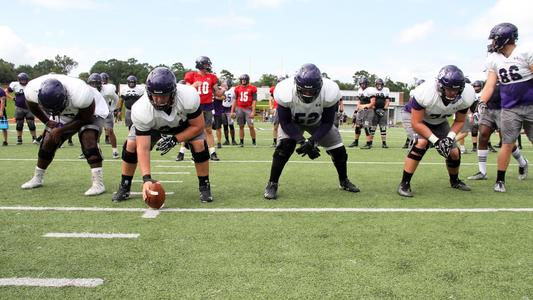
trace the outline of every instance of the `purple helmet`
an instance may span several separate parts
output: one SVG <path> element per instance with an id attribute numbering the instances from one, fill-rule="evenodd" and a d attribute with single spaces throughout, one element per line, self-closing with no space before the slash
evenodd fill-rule
<path id="1" fill-rule="evenodd" d="M 321 71 L 313 64 L 304 64 L 297 73 L 294 78 L 296 86 L 298 96 L 302 102 L 307 103 L 311 103 L 319 96 L 323 83 Z"/>
<path id="2" fill-rule="evenodd" d="M 210 60 L 207 56 L 201 56 L 197 58 L 195 62 L 196 64 L 196 68 L 199 70 L 206 70 L 207 72 L 211 72 L 212 70 L 212 64 Z"/>
<path id="3" fill-rule="evenodd" d="M 151 103 L 156 110 L 165 110 L 173 105 L 176 91 L 176 78 L 174 74 L 171 70 L 166 67 L 157 67 L 149 73 L 146 81 L 146 85 L 147 95 Z M 153 99 L 153 95 L 170 95 L 169 99 L 167 103 L 161 104 L 155 103 Z"/>
<path id="4" fill-rule="evenodd" d="M 477 80 L 473 82 L 472 85 L 473 86 L 476 93 L 479 93 L 483 87 L 483 82 L 481 80 Z"/>
<path id="5" fill-rule="evenodd" d="M 22 85 L 28 84 L 26 83 L 29 81 L 29 77 L 27 73 L 22 72 L 17 75 L 17 80 L 18 78 L 19 83 L 26 82 Z"/>
<path id="6" fill-rule="evenodd" d="M 103 84 L 107 84 L 109 80 L 109 75 L 107 73 L 103 72 L 99 75 L 101 76 L 101 80 Z"/>
<path id="7" fill-rule="evenodd" d="M 457 66 L 453 65 L 447 65 L 440 69 L 437 79 L 438 83 L 437 85 L 442 101 L 452 102 L 452 103 L 458 100 L 465 86 L 465 78 L 463 73 Z M 458 90 L 457 96 L 453 99 L 446 98 L 444 87 Z"/>
<path id="8" fill-rule="evenodd" d="M 361 88 L 366 89 L 364 88 L 368 87 L 369 81 L 367 77 L 365 76 L 363 76 L 359 78 L 358 83 Z"/>
<path id="9" fill-rule="evenodd" d="M 250 80 L 250 78 L 248 74 L 244 74 L 239 77 L 239 82 L 243 85 L 242 81 L 246 82 L 244 84 L 245 85 L 249 84 Z"/>
<path id="10" fill-rule="evenodd" d="M 130 88 L 134 88 L 135 87 L 137 83 L 137 78 L 133 75 L 131 75 L 127 77 L 127 83 Z"/>
<path id="11" fill-rule="evenodd" d="M 98 73 L 92 73 L 89 77 L 87 81 L 88 84 L 93 87 L 100 91 L 102 87 L 102 78 L 100 74 Z"/>
<path id="12" fill-rule="evenodd" d="M 488 52 L 497 52 L 501 50 L 504 46 L 510 43 L 514 43 L 514 41 L 518 39 L 518 28 L 514 25 L 510 23 L 502 23 L 493 27 L 490 32 L 488 39 L 492 40 L 492 44 L 488 45 Z"/>
<path id="13" fill-rule="evenodd" d="M 378 78 L 377 80 L 376 78 L 375 84 L 376 88 L 378 88 L 378 90 L 381 90 L 382 89 L 384 85 L 384 81 L 380 78 Z M 379 89 L 378 87 L 379 86 Z"/>
<path id="14" fill-rule="evenodd" d="M 42 83 L 38 93 L 38 101 L 41 106 L 49 115 L 54 116 L 58 115 L 66 108 L 68 101 L 67 95 L 67 91 L 59 80 L 51 78 L 49 78 Z"/>

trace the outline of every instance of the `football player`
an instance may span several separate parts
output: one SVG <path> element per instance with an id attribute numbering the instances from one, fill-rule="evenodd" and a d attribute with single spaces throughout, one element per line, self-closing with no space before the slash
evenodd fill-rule
<path id="1" fill-rule="evenodd" d="M 126 106 L 125 107 L 125 123 L 128 129 L 132 127 L 131 114 L 131 109 L 134 103 L 144 94 L 144 90 L 141 86 L 137 85 L 137 79 L 134 75 L 127 76 L 127 88 L 123 90 L 121 88 L 120 93 L 121 100 L 117 105 L 117 114 L 120 115 L 122 110 L 122 105 Z"/>
<path id="2" fill-rule="evenodd" d="M 270 94 L 269 101 L 269 108 L 272 112 L 272 116 L 273 134 L 273 142 L 272 147 L 275 147 L 277 144 L 277 139 L 279 124 L 279 119 L 277 113 L 277 108 L 278 104 L 274 97 L 275 86 L 271 86 L 269 90 Z"/>
<path id="3" fill-rule="evenodd" d="M 355 140 L 348 147 L 357 147 L 359 138 L 361 133 L 361 128 L 364 128 L 366 136 L 366 145 L 360 148 L 363 149 L 372 149 L 373 131 L 375 129 L 372 125 L 374 116 L 375 98 L 375 90 L 371 87 L 369 87 L 369 80 L 364 76 L 359 79 L 359 87 L 357 95 L 359 102 L 357 106 L 357 111 L 355 131 Z"/>
<path id="4" fill-rule="evenodd" d="M 387 127 L 388 117 L 388 109 L 390 101 L 389 95 L 390 91 L 388 87 L 384 87 L 384 82 L 381 78 L 377 78 L 375 82 L 375 99 L 374 116 L 372 126 L 375 130 L 379 125 L 382 144 L 382 148 L 389 148 L 386 142 Z"/>
<path id="5" fill-rule="evenodd" d="M 408 102 L 403 108 L 401 111 L 402 122 L 402 126 L 403 126 L 407 136 L 404 144 L 401 149 L 407 149 L 410 147 L 410 143 L 413 139 L 415 134 L 412 128 L 411 123 L 411 108 Z M 415 81 L 415 88 L 425 82 L 425 80 L 424 79 L 420 79 Z M 414 90 L 413 88 L 410 92 L 410 97 L 412 97 Z"/>
<path id="6" fill-rule="evenodd" d="M 254 118 L 256 110 L 257 94 L 257 87 L 250 84 L 250 78 L 248 74 L 244 74 L 239 77 L 239 85 L 235 89 L 236 100 L 233 104 L 231 110 L 231 117 L 236 118 L 239 126 L 239 134 L 240 140 L 239 147 L 244 147 L 244 123 L 248 125 L 253 146 L 256 146 L 256 134 L 254 126 Z"/>
<path id="7" fill-rule="evenodd" d="M 338 129 L 333 125 L 338 106 L 338 102 L 341 97 L 340 90 L 337 84 L 330 79 L 322 78 L 322 72 L 313 64 L 304 64 L 294 77 L 288 78 L 278 83 L 274 92 L 274 97 L 278 102 L 277 112 L 279 117 L 280 127 L 278 131 L 278 142 L 274 152 L 270 174 L 270 178 L 264 192 L 264 197 L 269 200 L 277 198 L 278 182 L 284 167 L 297 146 L 296 153 L 314 159 L 321 155 L 318 146 L 322 146 L 331 157 L 338 174 L 340 186 L 343 190 L 355 193 L 361 191 L 347 178 L 347 160 L 348 156 Z M 304 132 L 311 134 L 309 138 L 304 138 Z"/>
<path id="8" fill-rule="evenodd" d="M 224 113 L 222 117 L 223 129 L 224 129 L 225 141 L 222 145 L 230 145 L 228 134 L 228 127 L 229 129 L 229 134 L 231 137 L 231 145 L 237 145 L 235 138 L 235 133 L 234 122 L 231 116 L 231 108 L 235 99 L 235 87 L 232 87 L 232 80 L 227 80 L 225 84 L 226 86 L 226 90 L 224 93 L 224 99 L 222 103 L 224 109 Z"/>
<path id="9" fill-rule="evenodd" d="M 88 77 L 87 83 L 98 91 L 103 97 L 106 103 L 109 112 L 113 112 L 115 109 L 118 100 L 118 96 L 115 92 L 115 86 L 110 84 L 103 85 L 102 76 L 98 73 L 93 73 Z M 119 159 L 119 153 L 118 153 L 116 136 L 114 132 L 114 117 L 113 113 L 109 113 L 105 119 L 101 120 L 101 122 L 111 145 L 112 149 L 112 159 Z"/>
<path id="10" fill-rule="evenodd" d="M 149 73 L 146 83 L 146 93 L 132 107 L 131 116 L 133 124 L 131 128 L 126 142 L 123 147 L 122 158 L 122 177 L 117 193 L 111 198 L 115 203 L 129 198 L 132 180 L 138 162 L 143 181 L 143 199 L 147 196 L 154 181 L 151 176 L 150 151 L 157 142 L 157 149 L 163 155 L 170 151 L 175 145 L 181 142 L 187 143 L 191 150 L 199 182 L 200 199 L 202 203 L 214 201 L 211 192 L 209 178 L 209 162 L 210 156 L 204 133 L 205 124 L 198 92 L 192 86 L 181 84 L 176 84 L 176 78 L 172 71 L 165 67 L 157 67 Z M 162 138 L 162 134 L 169 135 Z"/>
<path id="11" fill-rule="evenodd" d="M 105 119 L 108 113 L 107 107 L 101 94 L 81 80 L 64 75 L 54 74 L 42 76 L 30 81 L 24 91 L 28 106 L 33 114 L 46 125 L 45 132 L 39 147 L 37 164 L 34 175 L 28 182 L 22 184 L 21 189 L 27 189 L 36 188 L 42 186 L 45 172 L 52 161 L 57 149 L 71 136 L 78 133 L 82 151 L 91 169 L 92 177 L 92 186 L 84 193 L 87 197 L 101 194 L 105 192 L 105 188 L 103 180 L 102 162 L 103 158 L 97 142 L 101 127 L 97 122 L 96 115 Z M 102 103 L 105 109 L 95 110 L 97 101 Z"/>
<path id="12" fill-rule="evenodd" d="M 227 89 L 227 83 L 222 83 L 219 89 L 215 92 L 213 104 L 213 120 L 212 129 L 216 131 L 217 144 L 216 148 L 222 148 L 221 136 L 222 136 L 222 128 L 224 112 L 224 108 L 223 103 L 225 96 L 225 92 Z"/>
<path id="13" fill-rule="evenodd" d="M 410 109 L 411 123 L 412 128 L 416 134 L 411 143 L 412 147 L 409 151 L 404 163 L 403 176 L 397 190 L 398 194 L 405 197 L 413 197 L 410 185 L 411 179 L 419 163 L 428 149 L 431 142 L 434 145 L 439 154 L 445 158 L 450 180 L 451 187 L 463 191 L 472 190 L 464 182 L 459 179 L 459 169 L 461 156 L 455 142 L 455 137 L 464 125 L 467 111 L 476 98 L 472 85 L 465 85 L 465 79 L 462 71 L 454 65 L 447 65 L 440 69 L 436 82 L 427 81 L 416 88 L 413 92 L 408 104 Z M 456 115 L 451 128 L 448 122 L 448 117 Z M 408 115 L 403 119 L 408 123 Z"/>
<path id="14" fill-rule="evenodd" d="M 209 146 L 209 151 L 211 160 L 218 161 L 220 160 L 217 155 L 215 147 L 214 138 L 212 130 L 213 120 L 213 92 L 215 92 L 219 89 L 218 84 L 218 77 L 212 73 L 212 64 L 210 60 L 207 56 L 199 56 L 195 62 L 197 71 L 191 71 L 186 73 L 184 77 L 186 84 L 193 86 L 197 91 L 200 96 L 201 104 L 201 108 L 203 112 L 206 139 Z M 183 160 L 185 151 L 185 146 L 183 144 L 175 161 L 179 161 Z"/>
<path id="15" fill-rule="evenodd" d="M 25 119 L 32 137 L 32 141 L 34 144 L 38 144 L 36 134 L 35 117 L 32 113 L 28 108 L 26 103 L 26 99 L 24 95 L 24 90 L 29 81 L 29 76 L 25 73 L 20 73 L 17 77 L 18 81 L 14 81 L 10 83 L 7 89 L 7 94 L 8 98 L 14 98 L 15 102 L 15 113 L 17 137 L 17 145 L 21 145 L 23 141 L 22 142 L 22 138 L 24 123 Z M 10 94 L 13 93 L 14 97 Z"/>
<path id="16" fill-rule="evenodd" d="M 533 51 L 519 47 L 515 44 L 518 37 L 518 30 L 516 26 L 510 23 L 501 23 L 491 29 L 489 36 L 491 43 L 488 47 L 489 54 L 486 60 L 486 68 L 488 72 L 487 79 L 480 98 L 482 105 L 486 105 L 494 92 L 498 81 L 500 85 L 501 105 L 501 125 L 500 130 L 502 138 L 502 146 L 498 155 L 498 168 L 494 192 L 506 192 L 505 181 L 505 174 L 517 139 L 523 127 L 529 140 L 533 142 Z M 527 173 L 527 164 L 523 166 L 525 175 Z"/>
<path id="17" fill-rule="evenodd" d="M 0 120 L 1 122 L 5 122 L 5 127 L 2 127 L 3 141 L 2 146 L 8 146 L 7 137 L 8 139 L 8 122 L 6 112 L 6 94 L 4 90 L 0 88 Z"/>

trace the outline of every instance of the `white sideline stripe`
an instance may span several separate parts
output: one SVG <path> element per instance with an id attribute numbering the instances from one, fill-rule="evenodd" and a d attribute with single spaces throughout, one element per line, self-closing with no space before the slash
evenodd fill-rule
<path id="1" fill-rule="evenodd" d="M 16 278 L 0 278 L 0 286 L 26 286 L 49 287 L 63 287 L 67 286 L 84 287 L 95 287 L 103 284 L 105 280 L 98 278 L 88 278 L 84 279 L 80 278 L 30 278 L 26 277 L 20 278 L 14 277 Z"/>
<path id="2" fill-rule="evenodd" d="M 158 180 L 158 182 L 163 183 L 183 183 L 183 181 L 175 180 Z M 142 180 L 132 180 L 133 183 L 138 183 L 143 182 Z"/>
<path id="3" fill-rule="evenodd" d="M 190 172 L 152 172 L 152 174 L 162 175 L 177 174 L 183 174 L 188 175 L 192 173 Z"/>
<path id="4" fill-rule="evenodd" d="M 156 165 L 153 167 L 158 168 L 192 168 L 195 166 L 191 165 Z"/>
<path id="5" fill-rule="evenodd" d="M 166 208 L 159 212 L 195 212 L 218 213 L 228 213 L 241 212 L 248 213 L 252 212 L 267 213 L 312 213 L 335 212 L 372 213 L 464 213 L 483 213 L 506 212 L 533 212 L 533 208 Z M 26 206 L 0 206 L 0 210 L 27 211 L 79 211 L 102 212 L 147 212 L 146 208 L 112 208 L 90 207 L 48 207 Z"/>
<path id="6" fill-rule="evenodd" d="M 162 212 L 159 210 L 153 210 L 149 209 L 151 210 L 146 210 L 144 214 L 143 213 L 142 218 L 155 218 Z"/>
<path id="7" fill-rule="evenodd" d="M 106 239 L 117 238 L 121 238 L 136 239 L 141 235 L 139 234 L 127 234 L 117 233 L 113 234 L 109 233 L 48 233 L 42 236 L 44 237 L 57 238 L 102 238 Z"/>

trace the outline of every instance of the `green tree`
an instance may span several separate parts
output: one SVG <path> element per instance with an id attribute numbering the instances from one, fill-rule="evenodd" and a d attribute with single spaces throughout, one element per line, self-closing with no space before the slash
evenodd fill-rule
<path id="1" fill-rule="evenodd" d="M 181 80 L 183 80 L 186 73 L 193 70 L 184 67 L 184 65 L 180 62 L 176 62 L 178 63 L 174 63 L 171 67 L 171 69 L 175 75 L 178 81 Z"/>
<path id="2" fill-rule="evenodd" d="M 83 72 L 79 74 L 78 77 L 80 79 L 84 81 L 87 81 L 90 75 L 88 72 Z"/>
<path id="3" fill-rule="evenodd" d="M 16 80 L 16 78 L 17 74 L 14 68 L 14 64 L 3 60 L 4 59 L 0 59 L 0 83 L 9 83 L 12 81 Z"/>
<path id="4" fill-rule="evenodd" d="M 364 70 L 359 70 L 361 71 L 356 71 L 352 77 L 354 80 L 354 82 L 357 87 L 359 86 L 358 83 L 360 78 L 365 77 L 369 80 L 370 84 L 373 84 L 378 77 L 374 74 L 370 74 L 368 71 Z"/>
<path id="5" fill-rule="evenodd" d="M 234 75 L 229 71 L 224 69 L 220 71 L 219 78 L 222 82 L 222 80 L 228 81 L 233 83 L 231 84 L 236 84 Z"/>
<path id="6" fill-rule="evenodd" d="M 355 84 L 351 83 L 347 83 L 341 82 L 338 80 L 334 80 L 334 82 L 336 82 L 341 90 L 353 90 L 355 86 Z"/>
<path id="7" fill-rule="evenodd" d="M 73 69 L 78 66 L 77 62 L 71 58 L 65 55 L 61 56 L 60 55 L 56 55 L 54 63 L 55 63 L 56 67 L 60 70 L 59 73 L 64 74 L 69 74 L 72 70 Z"/>
<path id="8" fill-rule="evenodd" d="M 258 81 L 254 83 L 254 85 L 259 86 L 271 86 L 276 85 L 278 81 L 278 77 L 276 75 L 268 74 L 263 74 Z"/>

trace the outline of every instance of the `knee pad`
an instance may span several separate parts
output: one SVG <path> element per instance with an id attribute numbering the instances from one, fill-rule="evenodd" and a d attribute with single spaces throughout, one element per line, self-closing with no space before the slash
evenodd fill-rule
<path id="1" fill-rule="evenodd" d="M 36 129 L 34 118 L 29 119 L 28 117 L 27 122 L 28 126 L 30 131 L 35 131 Z"/>
<path id="2" fill-rule="evenodd" d="M 122 156 L 122 160 L 127 163 L 132 164 L 137 164 L 138 160 L 136 152 L 131 152 L 127 151 L 126 144 L 127 146 L 127 141 L 126 141 L 123 146 Z"/>
<path id="3" fill-rule="evenodd" d="M 277 156 L 286 159 L 290 158 L 290 157 L 294 151 L 296 146 L 296 141 L 292 139 L 281 139 L 276 147 L 274 152 L 273 155 L 275 157 Z"/>
<path id="4" fill-rule="evenodd" d="M 355 126 L 355 134 L 359 134 L 357 135 L 361 134 L 361 128 L 357 126 L 356 128 Z"/>
<path id="5" fill-rule="evenodd" d="M 416 161 L 420 161 L 425 154 L 427 150 L 427 148 L 419 148 L 414 145 L 409 152 L 407 156 L 407 157 Z"/>
<path id="6" fill-rule="evenodd" d="M 381 128 L 380 126 L 380 134 L 383 135 L 381 136 L 386 135 L 387 130 L 385 126 L 385 128 Z"/>
<path id="7" fill-rule="evenodd" d="M 346 162 L 348 158 L 348 156 L 346 150 L 344 146 L 342 146 L 337 148 L 325 151 L 331 156 L 331 157 L 334 163 L 337 162 Z"/>
<path id="8" fill-rule="evenodd" d="M 210 159 L 210 156 L 207 143 L 204 139 L 204 150 L 199 152 L 194 151 L 194 147 L 190 147 L 190 148 L 194 162 L 197 163 L 201 163 L 206 161 Z"/>
<path id="9" fill-rule="evenodd" d="M 82 151 L 86 158 L 88 163 L 91 164 L 102 162 L 103 159 L 101 153 L 100 148 L 99 150 L 96 146 L 95 148 L 92 148 L 88 149 L 82 148 Z"/>
<path id="10" fill-rule="evenodd" d="M 371 135 L 370 131 L 371 130 L 367 127 L 364 128 L 365 133 L 367 136 Z"/>
<path id="11" fill-rule="evenodd" d="M 460 156 L 458 160 L 454 160 L 450 158 L 446 159 L 446 165 L 451 168 L 456 168 L 460 166 L 461 159 Z"/>
<path id="12" fill-rule="evenodd" d="M 55 151 L 50 152 L 43 149 L 42 146 L 39 149 L 38 153 L 38 157 L 45 160 L 49 161 L 53 160 L 53 159 L 55 155 Z"/>
<path id="13" fill-rule="evenodd" d="M 16 119 L 16 130 L 18 131 L 22 131 L 23 129 L 24 123 L 24 119 Z"/>
<path id="14" fill-rule="evenodd" d="M 474 129 L 471 133 L 472 138 L 473 137 L 477 137 L 478 135 L 478 130 L 474 131 Z"/>

